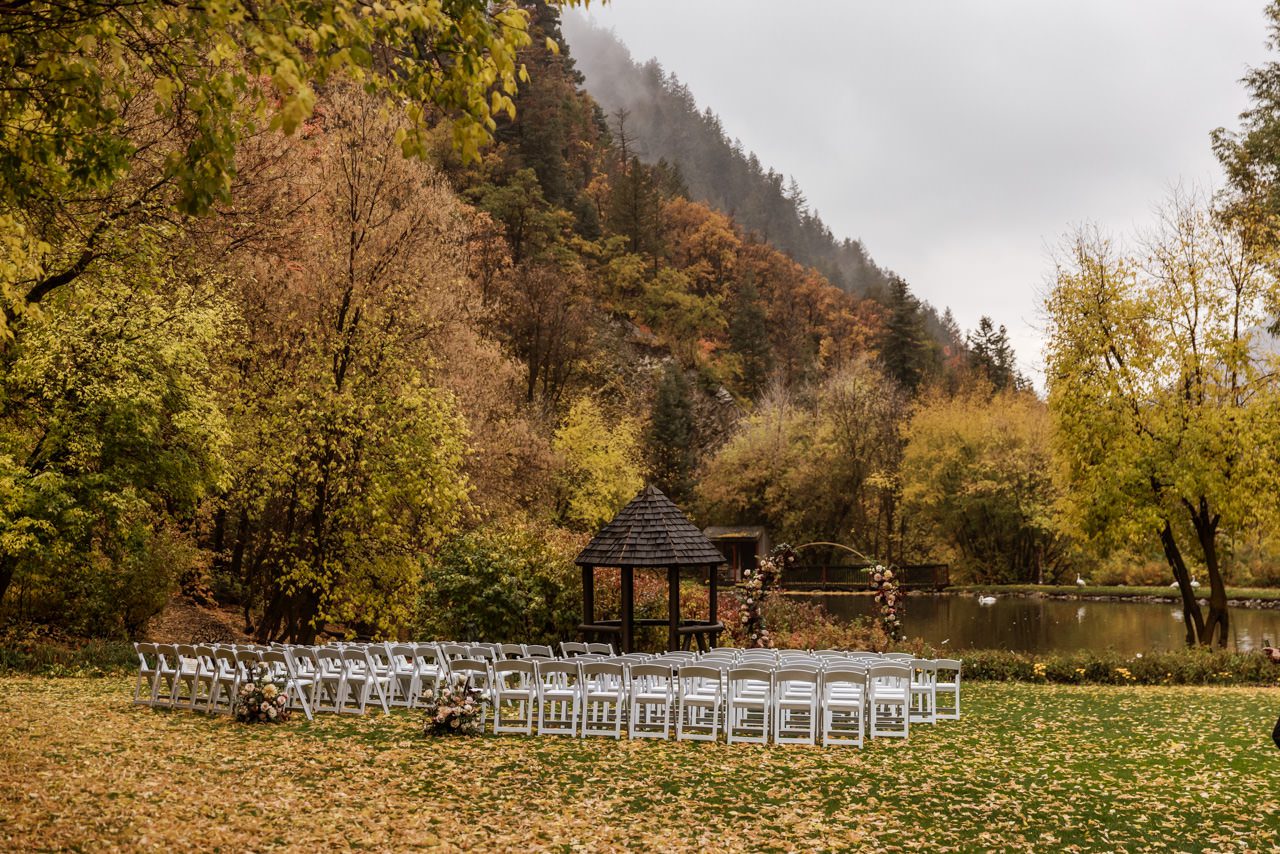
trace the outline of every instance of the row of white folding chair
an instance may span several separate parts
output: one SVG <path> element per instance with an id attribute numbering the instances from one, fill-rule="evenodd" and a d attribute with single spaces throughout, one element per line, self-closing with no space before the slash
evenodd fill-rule
<path id="1" fill-rule="evenodd" d="M 347 648 L 288 646 L 267 647 L 139 644 L 140 670 L 134 701 L 138 701 L 143 678 L 151 672 L 151 703 L 216 713 L 232 713 L 241 684 L 260 668 L 266 668 L 274 681 L 282 681 L 292 703 L 310 719 L 314 711 L 351 712 L 363 713 L 370 699 L 376 698 L 386 713 L 397 682 L 387 649 L 374 645 Z M 147 663 L 146 654 L 153 655 L 150 668 Z"/>
<path id="2" fill-rule="evenodd" d="M 728 741 L 769 741 L 813 744 L 820 735 L 824 744 L 861 744 L 865 716 L 874 735 L 906 735 L 909 669 L 901 664 L 882 664 L 871 673 L 853 666 L 831 668 L 829 677 L 814 668 L 731 667 L 714 662 L 683 664 L 677 661 L 577 661 L 456 662 L 455 674 L 467 673 L 495 707 L 495 733 L 541 734 L 621 736 L 624 719 L 630 738 L 670 737 L 673 711 L 677 740 L 718 740 L 722 724 Z"/>
<path id="3" fill-rule="evenodd" d="M 134 702 L 157 706 L 197 708 L 200 704 L 207 705 L 215 674 L 238 681 L 248 664 L 256 664 L 260 654 L 251 650 L 237 651 L 232 647 L 180 644 L 134 643 L 135 650 L 139 657 L 139 672 L 135 687 Z M 237 653 L 244 661 L 237 661 Z M 147 694 L 142 693 L 145 686 Z"/>
<path id="4" fill-rule="evenodd" d="M 538 733 L 552 734 L 620 736 L 623 724 L 628 718 L 627 700 L 630 694 L 630 668 L 657 660 L 649 654 L 637 653 L 619 656 L 607 656 L 597 653 L 580 653 L 568 659 L 509 659 L 493 662 L 459 659 L 450 662 L 450 679 L 457 683 L 466 677 L 494 707 L 494 731 L 532 734 L 536 722 Z M 669 673 L 685 659 L 675 659 L 663 665 Z"/>
<path id="5" fill-rule="evenodd" d="M 933 723 L 939 719 L 958 719 L 961 661 L 953 659 L 930 660 L 916 657 L 909 653 L 878 653 L 827 649 L 809 653 L 799 650 L 790 650 L 717 648 L 703 655 L 700 660 L 726 659 L 741 663 L 775 662 L 803 665 L 808 662 L 815 662 L 824 667 L 828 661 L 854 662 L 868 665 L 883 661 L 897 661 L 910 663 L 913 667 L 912 704 L 912 718 L 918 722 Z M 940 694 L 949 701 L 943 706 L 939 706 L 937 699 Z"/>
<path id="6" fill-rule="evenodd" d="M 815 667 L 793 666 L 772 667 L 746 663 L 723 667 L 714 662 L 701 662 L 679 670 L 675 687 L 676 735 L 677 740 L 717 740 L 722 721 L 726 740 L 813 744 L 820 735 L 824 744 L 861 744 L 865 717 L 873 736 L 907 736 L 909 722 L 906 708 L 910 675 L 905 665 L 885 663 L 867 670 L 855 665 L 838 665 L 822 670 Z M 655 706 L 661 702 L 661 692 L 651 689 L 634 694 Z M 639 727 L 655 716 L 640 711 L 632 716 Z M 637 735 L 667 736 L 667 727 Z"/>
<path id="7" fill-rule="evenodd" d="M 231 712 L 241 684 L 253 672 L 264 665 L 286 682 L 286 690 L 310 718 L 310 712 L 306 697 L 298 688 L 291 662 L 285 652 L 267 647 L 242 645 L 209 645 L 136 643 L 134 648 L 139 657 L 139 671 L 135 687 L 134 702 L 212 712 Z M 145 697 L 142 693 L 144 686 L 150 690 Z"/>

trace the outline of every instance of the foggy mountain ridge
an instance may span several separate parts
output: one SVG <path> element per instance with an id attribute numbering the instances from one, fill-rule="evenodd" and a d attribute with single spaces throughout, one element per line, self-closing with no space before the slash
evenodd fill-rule
<path id="1" fill-rule="evenodd" d="M 577 69 L 585 77 L 585 87 L 609 116 L 610 124 L 616 131 L 618 111 L 625 111 L 627 136 L 634 139 L 638 156 L 649 163 L 665 160 L 678 168 L 691 196 L 731 216 L 745 228 L 820 272 L 840 288 L 861 296 L 882 297 L 891 273 L 876 264 L 858 239 L 837 239 L 815 211 L 810 210 L 798 184 L 764 164 L 738 140 L 731 140 L 711 107 L 700 110 L 691 91 L 654 59 L 639 64 L 613 32 L 596 27 L 580 15 L 569 11 L 562 16 L 562 28 Z"/>
<path id="2" fill-rule="evenodd" d="M 742 228 L 784 251 L 801 264 L 815 268 L 838 287 L 854 295 L 885 302 L 893 272 L 875 263 L 859 239 L 837 239 L 816 211 L 810 209 L 797 182 L 766 166 L 738 140 L 729 139 L 718 116 L 709 106 L 700 111 L 693 93 L 672 73 L 665 71 L 656 58 L 640 65 L 613 31 L 600 28 L 572 9 L 561 15 L 561 30 L 584 87 L 608 115 L 610 125 L 616 132 L 618 111 L 625 111 L 626 133 L 641 159 L 651 164 L 663 160 L 677 168 L 690 196 L 732 217 Z M 953 319 L 926 300 L 920 300 L 921 315 L 928 335 L 945 348 L 959 341 Z"/>

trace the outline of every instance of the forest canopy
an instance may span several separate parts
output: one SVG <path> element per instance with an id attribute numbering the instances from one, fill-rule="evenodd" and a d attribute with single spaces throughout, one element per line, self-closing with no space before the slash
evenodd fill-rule
<path id="1" fill-rule="evenodd" d="M 0 145 L 5 340 L 0 349 L 0 610 L 6 619 L 99 636 L 136 635 L 173 593 L 238 613 L 245 631 L 262 640 L 312 640 L 323 633 L 391 637 L 442 623 L 450 601 L 480 601 L 475 579 L 529 573 L 504 585 L 530 605 L 529 620 L 560 623 L 572 598 L 568 553 L 647 482 L 658 482 L 702 524 L 765 524 L 777 539 L 842 541 L 885 560 L 948 559 L 974 580 L 1022 579 L 1065 571 L 1071 535 L 1052 527 L 1058 492 L 1020 453 L 1044 454 L 1044 407 L 1019 375 L 1004 327 L 990 317 L 968 332 L 918 298 L 905 280 L 875 266 L 857 241 L 836 241 L 791 187 L 705 126 L 700 138 L 728 159 L 705 163 L 693 148 L 653 157 L 654 115 L 606 108 L 585 88 L 554 4 L 410 4 L 399 11 L 284 0 L 278 3 L 34 5 L 0 23 L 0 49 L 11 62 L 0 117 L 11 130 Z M 964 428 L 974 460 L 960 466 L 939 453 Z M 669 76 L 655 75 L 655 96 L 693 105 Z M 1002 521 L 987 541 L 963 535 L 987 517 Z M 961 494 L 948 504 L 929 485 L 941 476 Z M 989 443 L 978 424 L 1000 425 L 1008 443 Z"/>

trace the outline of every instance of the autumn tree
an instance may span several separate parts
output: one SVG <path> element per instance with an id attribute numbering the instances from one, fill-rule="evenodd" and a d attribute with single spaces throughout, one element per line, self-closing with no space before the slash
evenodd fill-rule
<path id="1" fill-rule="evenodd" d="M 430 358 L 457 301 L 465 267 L 464 213 L 434 168 L 401 157 L 395 140 L 399 123 L 364 93 L 342 90 L 325 102 L 325 131 L 292 145 L 298 170 L 291 189 L 305 200 L 302 228 L 289 240 L 232 257 L 246 329 L 225 394 L 236 436 L 232 485 L 222 498 L 206 537 L 219 560 L 215 570 L 237 586 L 258 639 L 309 642 L 327 622 L 359 625 L 373 634 L 390 634 L 409 624 L 422 554 L 455 526 L 468 489 L 462 471 L 467 433 L 452 396 L 432 383 Z"/>
<path id="2" fill-rule="evenodd" d="M 413 3 L 395 7 L 371 6 L 359 0 L 280 0 L 197 4 L 113 1 L 93 4 L 29 3 L 5 11 L 0 31 L 0 237 L 10 261 L 0 268 L 0 291 L 5 331 L 24 313 L 107 257 L 128 257 L 130 231 L 146 224 L 201 212 L 230 200 L 238 143 L 263 125 L 292 134 L 313 114 L 317 90 L 346 75 L 359 80 L 365 91 L 404 108 L 393 142 L 401 154 L 425 153 L 431 128 L 443 113 L 450 120 L 454 145 L 467 157 L 474 157 L 495 129 L 495 115 L 514 112 L 513 96 L 527 72 L 516 61 L 516 50 L 529 43 L 528 13 L 514 2 Z"/>
<path id="3" fill-rule="evenodd" d="M 158 235 L 142 233 L 134 244 L 135 263 L 128 271 L 101 265 L 85 272 L 82 286 L 50 295 L 39 316 L 26 318 L 25 333 L 5 350 L 0 375 L 0 604 L 10 618 L 53 623 L 75 633 L 116 637 L 136 633 L 165 602 L 182 574 L 197 569 L 202 560 L 190 535 L 202 500 L 226 483 L 229 432 L 216 395 L 219 349 L 236 332 L 232 307 L 225 297 L 225 282 L 198 265 L 173 261 Z"/>
<path id="4" fill-rule="evenodd" d="M 719 524 L 765 524 L 775 536 L 797 542 L 820 540 L 843 542 L 887 560 L 899 560 L 909 546 L 904 539 L 907 529 L 900 512 L 900 488 L 896 478 L 902 449 L 898 426 L 905 414 L 905 398 L 872 362 L 864 359 L 849 364 L 814 388 L 789 393 L 776 385 L 759 403 L 756 410 L 742 420 L 736 433 L 706 464 L 697 489 L 702 517 Z"/>
<path id="5" fill-rule="evenodd" d="M 1163 210 L 1158 229 L 1131 252 L 1089 229 L 1069 238 L 1046 308 L 1050 319 L 1047 382 L 1071 513 L 1083 533 L 1108 543 L 1144 535 L 1158 537 L 1182 596 L 1188 642 L 1227 644 L 1228 618 L 1220 544 L 1224 534 L 1258 524 L 1277 508 L 1276 355 L 1261 336 L 1277 294 L 1276 282 L 1234 229 L 1195 199 L 1177 195 Z M 1202 615 L 1191 585 L 1192 563 L 1201 563 L 1209 584 L 1209 614 Z M 1198 561 L 1188 560 L 1184 546 L 1188 532 L 1197 547 Z"/>
<path id="6" fill-rule="evenodd" d="M 573 403 L 554 436 L 553 448 L 560 458 L 556 479 L 556 520 L 575 530 L 593 532 L 609 521 L 641 488 L 639 434 L 637 424 L 625 418 L 610 422 L 599 405 L 589 397 L 583 397 Z"/>
<path id="7" fill-rule="evenodd" d="M 1212 135 L 1214 152 L 1222 165 L 1229 181 L 1227 212 L 1250 241 L 1273 248 L 1280 242 L 1276 224 L 1280 215 L 1280 80 L 1280 63 L 1274 59 L 1248 71 L 1243 81 L 1251 100 L 1250 106 L 1240 115 L 1241 127 L 1236 132 L 1220 127 Z M 1274 53 L 1280 46 L 1280 4 L 1274 0 L 1265 7 L 1269 33 L 1268 45 Z"/>
<path id="8" fill-rule="evenodd" d="M 1008 390 L 994 394 L 973 392 L 956 396 L 932 395 L 914 412 L 906 429 L 902 473 L 904 503 L 913 516 L 928 528 L 940 546 L 952 555 L 959 571 L 978 583 L 1024 583 L 1058 579 L 1067 567 L 1068 542 L 1060 532 L 1054 510 L 1061 496 L 1052 478 L 1051 422 L 1045 405 L 1032 395 Z"/>

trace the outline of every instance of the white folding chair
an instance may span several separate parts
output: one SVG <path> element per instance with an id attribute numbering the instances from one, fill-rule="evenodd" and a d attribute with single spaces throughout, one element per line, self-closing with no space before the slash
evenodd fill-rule
<path id="1" fill-rule="evenodd" d="M 492 667 L 493 683 L 494 733 L 512 733 L 532 735 L 534 722 L 534 709 L 538 701 L 536 665 L 532 660 L 508 659 L 496 662 Z"/>
<path id="2" fill-rule="evenodd" d="M 575 662 L 556 660 L 548 661 L 536 660 L 538 704 L 538 734 L 559 734 L 577 736 L 581 706 L 581 694 L 579 690 L 579 665 Z"/>
<path id="3" fill-rule="evenodd" d="M 341 650 L 342 676 L 338 706 L 339 713 L 350 711 L 363 715 L 370 697 L 376 695 L 384 714 L 390 714 L 387 696 L 390 685 L 390 676 L 379 672 L 372 661 L 368 650 L 349 646 Z M 357 705 L 355 710 L 348 708 L 348 703 L 353 697 Z"/>
<path id="4" fill-rule="evenodd" d="M 936 724 L 936 691 L 937 665 L 935 661 L 927 659 L 913 659 L 910 663 L 912 674 L 910 690 L 910 714 L 912 723 Z"/>
<path id="5" fill-rule="evenodd" d="M 588 653 L 589 649 L 586 643 L 563 641 L 560 643 L 561 655 L 562 658 L 568 658 Z"/>
<path id="6" fill-rule="evenodd" d="M 499 659 L 522 659 L 526 657 L 526 652 L 524 644 L 506 643 L 502 643 L 498 645 Z"/>
<path id="7" fill-rule="evenodd" d="M 375 673 L 380 677 L 385 679 L 388 705 L 396 705 L 398 685 L 395 663 L 391 651 L 391 643 L 371 643 L 364 646 L 366 653 Z"/>
<path id="8" fill-rule="evenodd" d="M 391 686 L 389 694 L 389 705 L 396 707 L 412 707 L 420 687 L 420 681 L 415 650 L 412 644 L 386 644 L 386 650 Z"/>
<path id="9" fill-rule="evenodd" d="M 134 648 L 139 660 L 139 667 L 135 685 L 134 704 L 153 705 L 156 691 L 156 683 L 159 672 L 156 651 L 156 645 L 151 643 L 133 643 Z M 145 694 L 142 692 L 145 686 Z"/>
<path id="10" fill-rule="evenodd" d="M 697 652 L 690 650 L 670 650 L 661 654 L 658 658 L 667 659 L 677 659 L 686 662 L 691 662 L 697 660 Z"/>
<path id="11" fill-rule="evenodd" d="M 345 669 L 341 651 L 331 647 L 324 647 L 310 651 L 317 664 L 312 702 L 313 712 L 341 713 L 346 690 L 344 684 Z"/>
<path id="12" fill-rule="evenodd" d="M 451 661 L 457 659 L 466 659 L 471 657 L 469 653 L 470 649 L 469 645 L 450 643 L 443 643 L 438 645 L 440 653 L 444 661 Z"/>
<path id="13" fill-rule="evenodd" d="M 181 664 L 176 647 L 171 644 L 155 644 L 155 651 L 157 672 L 152 705 L 174 706 L 179 690 L 179 681 L 181 674 Z"/>
<path id="14" fill-rule="evenodd" d="M 935 682 L 934 686 L 936 710 L 936 718 L 954 720 L 960 718 L 960 681 L 961 661 L 953 659 L 937 659 L 935 663 Z"/>
<path id="15" fill-rule="evenodd" d="M 586 644 L 586 653 L 598 654 L 608 656 L 615 656 L 615 651 L 612 643 L 596 642 L 590 642 Z"/>
<path id="16" fill-rule="evenodd" d="M 467 644 L 467 658 L 489 662 L 493 662 L 499 659 L 496 645 L 484 643 Z"/>
<path id="17" fill-rule="evenodd" d="M 173 679 L 173 688 L 171 700 L 171 707 L 185 707 L 194 710 L 198 686 L 201 682 L 201 675 L 200 663 L 194 646 L 190 644 L 174 644 L 176 660 L 176 674 Z M 186 691 L 185 699 L 182 695 L 184 687 Z"/>
<path id="18" fill-rule="evenodd" d="M 193 651 L 196 664 L 196 674 L 192 684 L 192 690 L 189 707 L 193 710 L 198 708 L 207 711 L 212 694 L 213 684 L 217 677 L 217 666 L 213 656 L 214 650 L 212 646 L 207 644 L 194 645 Z"/>
<path id="19" fill-rule="evenodd" d="M 867 700 L 870 737 L 908 737 L 910 728 L 909 697 L 911 678 L 911 668 L 909 664 L 898 661 L 875 664 L 867 668 Z"/>
<path id="20" fill-rule="evenodd" d="M 843 745 L 863 746 L 867 675 L 864 668 L 851 664 L 833 663 L 822 673 L 821 686 L 822 746 Z"/>
<path id="21" fill-rule="evenodd" d="M 774 720 L 774 742 L 780 744 L 816 744 L 818 725 L 819 673 L 817 668 L 809 666 L 784 666 L 775 671 Z"/>
<path id="22" fill-rule="evenodd" d="M 674 672 L 672 663 L 645 662 L 631 665 L 630 670 L 631 691 L 628 718 L 628 737 L 633 738 L 668 738 L 670 734 L 674 684 Z"/>
<path id="23" fill-rule="evenodd" d="M 727 706 L 725 726 L 726 743 L 751 742 L 763 744 L 768 743 L 774 695 L 773 671 L 765 665 L 741 664 L 730 669 L 727 675 Z"/>
<path id="24" fill-rule="evenodd" d="M 525 647 L 525 657 L 531 659 L 553 659 L 556 657 L 553 649 L 550 645 L 543 645 L 527 644 Z"/>
<path id="25" fill-rule="evenodd" d="M 417 682 L 417 691 L 414 697 L 414 706 L 419 705 L 423 691 L 428 688 L 435 690 L 447 671 L 437 647 L 433 644 L 414 644 L 414 660 Z"/>
<path id="26" fill-rule="evenodd" d="M 229 647 L 215 646 L 212 653 L 213 665 L 213 675 L 205 711 L 212 714 L 219 713 L 232 714 L 240 683 L 240 668 L 236 660 L 235 651 Z"/>
<path id="27" fill-rule="evenodd" d="M 718 737 L 722 705 L 724 697 L 723 670 L 712 663 L 699 663 L 680 666 L 678 673 L 678 707 L 676 733 L 676 740 L 715 741 Z"/>
<path id="28" fill-rule="evenodd" d="M 291 706 L 296 705 L 301 708 L 308 721 L 313 719 L 311 707 L 315 684 L 314 677 L 302 675 L 295 665 L 295 659 L 287 649 L 272 649 L 261 653 L 261 663 L 269 668 L 273 680 L 283 681 L 285 685 L 284 692 L 289 697 Z"/>
<path id="29" fill-rule="evenodd" d="M 580 682 L 582 698 L 582 722 L 581 733 L 583 737 L 592 735 L 607 736 L 617 739 L 621 737 L 624 712 L 626 708 L 626 664 L 606 661 L 581 662 L 580 669 Z"/>

